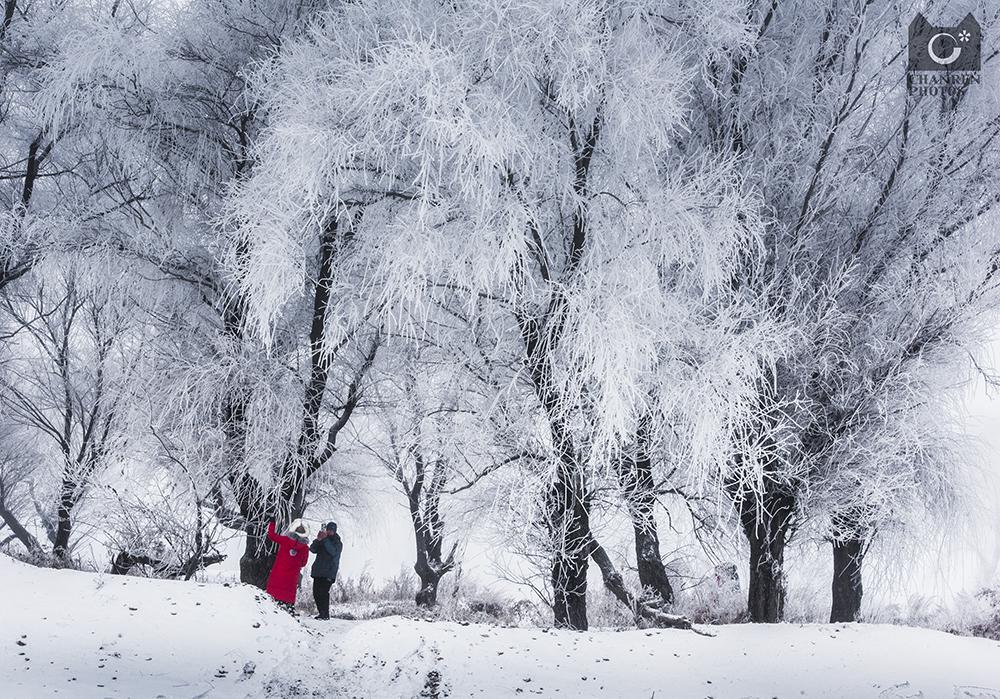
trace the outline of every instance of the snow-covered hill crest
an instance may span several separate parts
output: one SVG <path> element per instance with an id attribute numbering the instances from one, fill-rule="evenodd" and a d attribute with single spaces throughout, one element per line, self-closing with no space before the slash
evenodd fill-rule
<path id="1" fill-rule="evenodd" d="M 0 695 L 12 699 L 33 699 L 52 696 L 87 697 L 246 697 L 259 695 L 268 678 L 280 675 L 310 656 L 308 649 L 314 633 L 274 606 L 264 594 L 247 586 L 189 583 L 36 568 L 0 555 L 0 589 L 5 590 L 0 605 L 0 678 Z M 312 653 L 320 645 L 312 642 Z"/>

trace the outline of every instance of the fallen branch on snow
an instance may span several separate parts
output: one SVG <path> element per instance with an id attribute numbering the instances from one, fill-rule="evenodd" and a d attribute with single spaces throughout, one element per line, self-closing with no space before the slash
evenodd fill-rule
<path id="1" fill-rule="evenodd" d="M 637 627 L 642 628 L 674 628 L 691 631 L 699 635 L 712 637 L 716 635 L 695 628 L 689 619 L 682 615 L 669 614 L 636 598 L 627 588 L 621 575 L 602 546 L 591 536 L 590 543 L 590 555 L 600 570 L 606 588 L 633 612 Z"/>

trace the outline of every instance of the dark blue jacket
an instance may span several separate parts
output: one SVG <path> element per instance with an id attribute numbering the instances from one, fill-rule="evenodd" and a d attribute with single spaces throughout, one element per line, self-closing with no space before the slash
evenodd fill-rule
<path id="1" fill-rule="evenodd" d="M 328 578 L 332 580 L 336 579 L 339 568 L 340 559 L 343 546 L 342 541 L 338 534 L 334 533 L 322 539 L 315 539 L 310 546 L 310 551 L 316 554 L 311 570 L 311 577 L 316 578 Z"/>

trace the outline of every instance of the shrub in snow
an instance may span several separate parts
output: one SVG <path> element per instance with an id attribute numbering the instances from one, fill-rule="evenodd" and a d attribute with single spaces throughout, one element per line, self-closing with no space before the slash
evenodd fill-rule
<path id="1" fill-rule="evenodd" d="M 1000 640 L 1000 587 L 995 586 L 984 588 L 972 595 L 964 594 L 958 596 L 955 601 L 942 615 L 944 623 L 936 627 L 960 635 L 968 635 Z"/>
<path id="2" fill-rule="evenodd" d="M 698 583 L 679 592 L 676 600 L 675 611 L 686 616 L 694 623 L 711 624 L 722 624 L 739 622 L 745 618 L 746 604 L 746 593 L 740 589 L 738 581 L 721 579 L 714 575 L 709 575 Z"/>

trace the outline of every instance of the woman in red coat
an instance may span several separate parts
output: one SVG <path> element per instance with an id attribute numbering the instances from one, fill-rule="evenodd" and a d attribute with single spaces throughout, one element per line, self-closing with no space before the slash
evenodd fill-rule
<path id="1" fill-rule="evenodd" d="M 284 536 L 276 534 L 274 521 L 269 523 L 267 537 L 278 545 L 278 551 L 267 583 L 266 592 L 279 602 L 290 607 L 294 606 L 301 570 L 307 564 L 309 550 L 306 526 L 299 521 L 293 522 Z"/>

